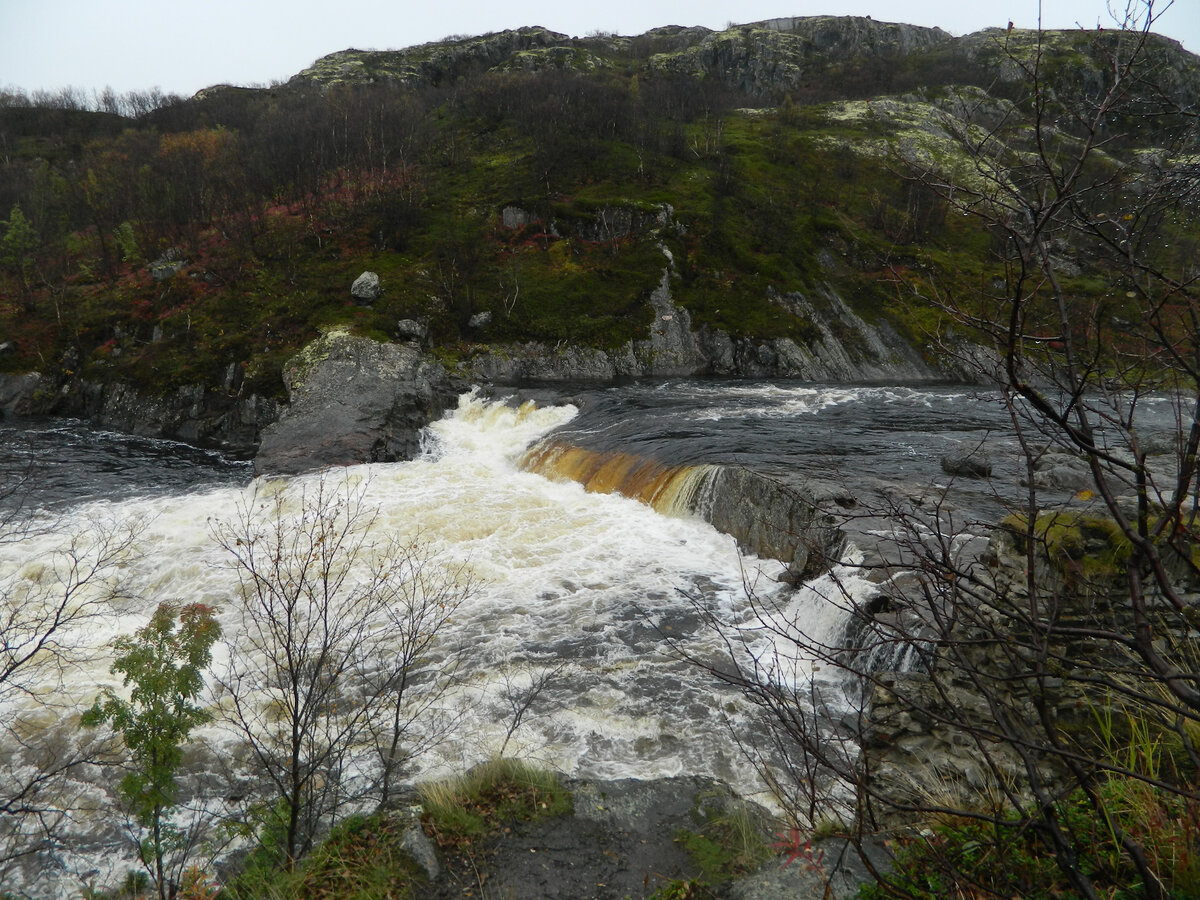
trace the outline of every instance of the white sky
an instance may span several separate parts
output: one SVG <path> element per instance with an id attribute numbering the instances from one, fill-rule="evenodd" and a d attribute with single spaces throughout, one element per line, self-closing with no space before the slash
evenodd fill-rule
<path id="1" fill-rule="evenodd" d="M 775 17 L 833 14 L 870 15 L 878 20 L 940 27 L 956 36 L 990 26 L 1036 27 L 1039 0 L 953 0 L 690 0 L 609 0 L 575 3 L 522 0 L 135 0 L 0 0 L 0 87 L 54 90 L 68 85 L 90 91 L 110 86 L 119 92 L 154 89 L 187 95 L 218 82 L 245 85 L 285 80 L 323 55 L 343 49 L 399 49 L 457 34 L 477 34 L 525 25 L 540 25 L 578 37 L 597 30 L 633 35 L 663 24 L 702 25 L 713 29 Z M 1107 0 L 1042 0 L 1045 27 L 1112 27 Z M 1192 53 L 1200 53 L 1200 0 L 1175 0 L 1152 29 L 1181 41 Z M 1113 0 L 1113 5 L 1124 11 L 1126 0 Z M 1155 0 L 1155 9 L 1162 9 L 1166 0 Z"/>

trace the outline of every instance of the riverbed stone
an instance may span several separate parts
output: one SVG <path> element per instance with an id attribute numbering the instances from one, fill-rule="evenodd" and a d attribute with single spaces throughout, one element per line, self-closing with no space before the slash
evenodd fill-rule
<path id="1" fill-rule="evenodd" d="M 42 384 L 42 376 L 36 372 L 11 375 L 0 375 L 0 417 L 14 415 L 28 414 L 32 409 L 35 393 Z"/>
<path id="2" fill-rule="evenodd" d="M 993 469 L 993 464 L 990 454 L 981 447 L 974 446 L 953 449 L 942 455 L 940 462 L 941 468 L 946 474 L 957 477 L 963 477 L 986 478 L 991 476 Z"/>

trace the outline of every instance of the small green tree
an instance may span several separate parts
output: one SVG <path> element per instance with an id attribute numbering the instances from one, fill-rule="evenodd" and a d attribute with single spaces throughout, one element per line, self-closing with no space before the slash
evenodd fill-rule
<path id="1" fill-rule="evenodd" d="M 32 256 L 38 245 L 38 237 L 31 224 L 18 205 L 14 204 L 7 220 L 0 221 L 0 229 L 3 233 L 0 237 L 0 264 L 17 277 L 20 289 L 23 294 L 28 291 L 28 273 L 32 263 Z"/>
<path id="2" fill-rule="evenodd" d="M 169 823 L 169 813 L 176 801 L 175 774 L 182 760 L 182 746 L 192 729 L 210 719 L 209 714 L 193 702 L 204 687 L 204 672 L 211 660 L 211 647 L 221 633 L 212 608 L 196 603 L 177 608 L 162 603 L 147 626 L 114 642 L 119 656 L 110 671 L 123 675 L 123 685 L 132 687 L 128 701 L 109 690 L 81 717 L 84 726 L 95 727 L 107 722 L 121 735 L 133 761 L 132 771 L 121 780 L 120 790 L 132 816 L 149 834 L 139 845 L 139 859 L 155 880 L 160 900 L 168 897 L 167 856 L 183 845 L 183 835 Z"/>

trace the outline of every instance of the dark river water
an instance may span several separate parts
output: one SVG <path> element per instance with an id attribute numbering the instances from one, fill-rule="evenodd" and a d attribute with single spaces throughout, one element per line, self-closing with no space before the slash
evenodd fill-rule
<path id="1" fill-rule="evenodd" d="M 947 450 L 987 445 L 998 463 L 994 479 L 999 486 L 1016 480 L 1017 470 L 1007 462 L 1013 448 L 1008 419 L 997 395 L 955 386 L 827 386 L 796 383 L 686 380 L 595 388 L 552 389 L 518 392 L 543 404 L 575 403 L 580 412 L 552 436 L 593 451 L 617 450 L 652 457 L 669 464 L 713 463 L 743 465 L 777 475 L 924 482 L 940 480 L 939 459 Z M 29 480 L 37 503 L 52 504 L 186 492 L 206 487 L 247 483 L 252 477 L 252 465 L 180 443 L 95 430 L 71 420 L 0 420 L 0 476 L 9 479 L 32 466 L 37 476 Z"/>

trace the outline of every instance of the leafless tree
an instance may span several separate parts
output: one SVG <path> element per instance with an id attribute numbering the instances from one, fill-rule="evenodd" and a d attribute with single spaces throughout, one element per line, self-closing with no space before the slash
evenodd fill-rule
<path id="1" fill-rule="evenodd" d="M 421 544 L 403 544 L 371 532 L 378 513 L 367 502 L 366 485 L 330 476 L 294 490 L 274 481 L 262 485 L 231 521 L 215 524 L 214 532 L 240 582 L 240 627 L 232 631 L 229 666 L 221 681 L 233 718 L 260 773 L 270 785 L 268 808 L 282 837 L 283 862 L 290 866 L 307 852 L 320 831 L 353 807 L 387 801 L 412 754 L 437 737 L 436 730 L 425 730 L 423 722 L 437 704 L 446 681 L 439 661 L 441 630 L 473 588 L 463 569 L 439 571 Z"/>
<path id="2" fill-rule="evenodd" d="M 97 517 L 88 527 L 72 531 L 69 523 L 27 507 L 30 473 L 9 475 L 0 489 L 0 544 L 21 544 L 38 550 L 14 564 L 0 567 L 0 872 L 0 878 L 19 865 L 29 864 L 34 872 L 48 865 L 48 853 L 60 842 L 65 824 L 78 805 L 68 777 L 96 755 L 92 741 L 80 737 L 69 719 L 73 710 L 66 707 L 64 684 L 77 675 L 87 659 L 83 635 L 89 624 L 109 613 L 113 600 L 120 596 L 119 569 L 135 552 L 137 527 Z"/>

